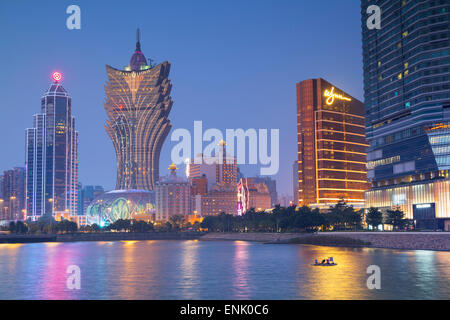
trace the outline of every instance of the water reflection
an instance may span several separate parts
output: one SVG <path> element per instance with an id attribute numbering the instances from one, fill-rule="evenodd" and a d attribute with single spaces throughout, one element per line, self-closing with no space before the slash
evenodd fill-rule
<path id="1" fill-rule="evenodd" d="M 309 250 L 305 250 L 303 246 L 299 247 L 299 254 L 304 258 L 305 262 L 302 267 L 305 269 L 305 277 L 308 281 L 302 281 L 301 291 L 307 291 L 310 299 L 343 299 L 350 300 L 363 299 L 367 298 L 366 275 L 366 267 L 361 258 L 362 249 L 354 249 L 330 247 L 307 246 Z M 338 266 L 313 266 L 314 260 L 322 261 L 322 259 L 327 259 L 332 256 Z"/>
<path id="2" fill-rule="evenodd" d="M 195 291 L 191 289 L 198 285 L 199 272 L 198 267 L 198 251 L 199 247 L 198 243 L 192 240 L 183 242 L 182 246 L 181 275 L 181 280 L 179 285 L 181 289 L 182 296 L 186 297 L 186 299 L 197 299 Z"/>
<path id="3" fill-rule="evenodd" d="M 450 295 L 450 253 L 426 251 L 400 251 L 380 249 L 360 249 L 321 247 L 301 245 L 269 245 L 241 242 L 167 241 L 126 241 L 120 242 L 43 243 L 19 245 L 0 244 L 0 299 L 352 299 L 448 299 Z M 378 265 L 381 269 L 382 290 L 368 290 L 366 284 L 368 275 L 366 271 L 369 265 Z M 81 270 L 81 290 L 66 289 L 67 269 L 69 265 L 78 265 Z M 331 257 L 339 264 L 335 267 L 312 267 L 313 260 Z"/>
<path id="4" fill-rule="evenodd" d="M 248 242 L 238 241 L 234 241 L 235 251 L 232 264 L 233 268 L 233 276 L 232 281 L 236 299 L 249 299 L 248 273 L 248 264 L 249 254 L 248 249 L 250 245 Z"/>

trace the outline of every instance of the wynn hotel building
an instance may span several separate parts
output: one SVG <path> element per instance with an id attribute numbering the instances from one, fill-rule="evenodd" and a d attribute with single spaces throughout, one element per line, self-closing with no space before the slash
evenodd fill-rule
<path id="1" fill-rule="evenodd" d="M 342 199 L 356 207 L 364 207 L 364 193 L 367 189 L 366 158 L 366 152 L 367 144 L 365 139 L 364 112 L 364 107 L 363 103 L 321 78 L 305 80 L 297 84 L 297 112 L 298 134 L 298 204 L 326 208 Z"/>

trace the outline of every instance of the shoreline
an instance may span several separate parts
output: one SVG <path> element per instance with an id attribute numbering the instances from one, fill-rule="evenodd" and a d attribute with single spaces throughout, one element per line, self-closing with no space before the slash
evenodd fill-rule
<path id="1" fill-rule="evenodd" d="M 323 246 L 346 247 L 351 247 L 380 248 L 402 250 L 420 250 L 443 251 L 450 251 L 450 233 L 446 232 L 322 232 L 314 234 L 306 233 L 209 233 L 201 237 L 200 240 L 205 241 L 242 241 L 259 242 L 267 244 L 302 244 Z"/>
<path id="2" fill-rule="evenodd" d="M 0 244 L 55 242 L 105 241 L 135 241 L 158 240 L 190 240 L 213 241 L 240 241 L 257 242 L 267 244 L 298 244 L 341 247 L 359 248 L 363 247 L 370 248 L 379 248 L 403 250 L 417 250 L 450 251 L 450 232 L 336 232 L 304 233 L 216 233 L 194 232 L 152 232 L 142 233 L 120 232 L 101 232 L 99 233 L 82 233 L 47 235 L 0 235 Z"/>
<path id="3" fill-rule="evenodd" d="M 193 240 L 198 239 L 206 233 L 198 232 L 149 232 L 143 233 L 121 232 L 100 232 L 98 233 L 73 233 L 63 234 L 41 235 L 0 235 L 0 244 L 27 243 L 56 242 L 73 242 L 96 241 L 135 241 L 158 240 Z"/>

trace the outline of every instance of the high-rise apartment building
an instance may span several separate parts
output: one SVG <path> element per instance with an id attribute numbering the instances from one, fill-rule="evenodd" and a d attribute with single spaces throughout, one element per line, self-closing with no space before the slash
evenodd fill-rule
<path id="1" fill-rule="evenodd" d="M 25 183 L 26 187 L 25 209 L 26 217 L 35 220 L 44 214 L 77 215 L 78 161 L 78 133 L 75 129 L 75 120 L 71 112 L 71 98 L 61 84 L 61 74 L 57 72 L 52 74 L 54 81 L 41 99 L 41 113 L 34 115 L 34 123 L 33 128 L 26 129 L 26 136 Z"/>
<path id="2" fill-rule="evenodd" d="M 6 170 L 0 177 L 0 220 L 2 221 L 23 220 L 25 217 L 24 211 L 25 201 L 25 175 L 24 168 L 17 167 L 10 170 Z"/>
<path id="3" fill-rule="evenodd" d="M 323 79 L 319 78 L 302 81 L 297 84 L 297 112 L 298 134 L 298 205 L 312 205 L 325 208 L 343 199 L 348 203 L 361 208 L 364 204 L 364 193 L 367 189 L 366 172 L 366 144 L 364 128 L 364 104 Z"/>
<path id="4" fill-rule="evenodd" d="M 222 140 L 219 144 L 219 148 L 218 154 L 212 157 L 206 156 L 202 154 L 198 154 L 195 158 L 186 162 L 186 176 L 190 179 L 197 177 L 206 176 L 208 183 L 208 188 L 212 188 L 216 184 L 226 185 L 231 185 L 235 186 L 237 184 L 238 170 L 237 161 L 236 157 L 232 157 L 226 153 L 226 142 Z"/>
<path id="5" fill-rule="evenodd" d="M 450 119 L 450 4 L 447 0 L 387 0 L 377 1 L 361 0 L 363 48 L 366 132 L 369 145 L 367 157 L 368 163 L 368 178 L 371 183 L 371 189 L 366 194 L 366 207 L 374 206 L 384 209 L 398 206 L 406 213 L 408 218 L 416 220 L 417 225 L 426 228 L 444 228 L 444 220 L 450 217 L 450 183 L 449 179 L 450 157 L 450 136 L 448 131 Z M 378 5 L 381 10 L 381 29 L 368 29 L 366 25 L 367 16 L 366 11 L 369 5 Z"/>
<path id="6" fill-rule="evenodd" d="M 108 117 L 105 128 L 115 147 L 117 163 L 117 178 L 116 189 L 125 190 L 129 189 L 152 190 L 159 177 L 159 163 L 161 148 L 170 130 L 171 126 L 168 116 L 173 103 L 170 94 L 172 86 L 169 79 L 170 65 L 167 61 L 155 66 L 149 65 L 141 49 L 140 40 L 138 31 L 136 50 L 131 59 L 129 65 L 122 70 L 116 69 L 108 65 L 106 67 L 108 81 L 105 87 L 106 99 L 104 106 Z"/>

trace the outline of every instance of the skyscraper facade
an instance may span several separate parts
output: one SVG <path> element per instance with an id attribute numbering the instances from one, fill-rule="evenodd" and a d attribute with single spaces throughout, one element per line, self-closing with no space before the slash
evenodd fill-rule
<path id="1" fill-rule="evenodd" d="M 58 214 L 77 215 L 78 161 L 78 133 L 75 129 L 75 120 L 71 113 L 71 98 L 60 82 L 62 76 L 56 72 L 52 75 L 54 81 L 41 99 L 41 113 L 34 115 L 34 124 L 33 128 L 26 129 L 26 141 L 25 178 L 26 192 L 25 205 L 26 217 L 34 220 L 45 214 L 50 214 L 54 216 Z"/>
<path id="2" fill-rule="evenodd" d="M 6 170 L 0 177 L 0 201 L 1 205 L 0 210 L 0 221 L 24 220 L 25 216 L 24 214 L 25 196 L 25 177 L 24 168 L 17 167 L 10 170 Z"/>
<path id="3" fill-rule="evenodd" d="M 170 63 L 167 61 L 155 66 L 148 64 L 140 46 L 139 31 L 136 50 L 131 59 L 129 65 L 122 70 L 116 69 L 108 65 L 106 67 L 108 81 L 105 87 L 106 99 L 104 106 L 108 119 L 105 126 L 106 130 L 112 141 L 116 151 L 117 167 L 117 176 L 116 189 L 130 189 L 153 190 L 156 182 L 159 177 L 159 161 L 161 148 L 171 128 L 168 116 L 173 103 L 170 94 L 172 86 L 169 79 Z"/>
<path id="4" fill-rule="evenodd" d="M 393 0 L 373 1 L 361 0 L 363 48 L 366 134 L 370 145 L 368 149 L 368 176 L 372 188 L 366 195 L 366 206 L 385 208 L 399 205 L 411 220 L 433 220 L 450 216 L 450 211 L 448 171 L 450 167 L 450 144 L 447 128 L 450 118 L 450 2 L 443 0 L 405 0 L 401 1 Z M 381 29 L 368 29 L 366 25 L 367 15 L 367 7 L 374 4 L 381 8 Z M 424 215 L 421 211 L 424 204 L 435 206 L 434 212 Z"/>
<path id="5" fill-rule="evenodd" d="M 323 79 L 319 78 L 302 81 L 297 84 L 298 155 L 298 205 L 313 205 L 326 208 L 342 199 L 349 203 L 360 207 L 364 206 L 364 193 L 367 189 L 366 164 L 366 149 L 367 145 L 364 132 L 364 104 Z"/>
<path id="6" fill-rule="evenodd" d="M 298 199 L 299 201 L 298 195 L 299 197 L 298 188 L 299 184 L 298 177 L 299 177 L 298 172 L 298 160 L 294 161 L 292 169 L 293 185 L 293 202 L 297 207 L 299 203 L 299 202 Z"/>

